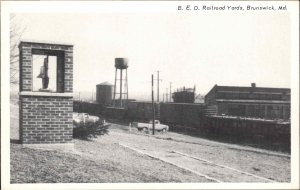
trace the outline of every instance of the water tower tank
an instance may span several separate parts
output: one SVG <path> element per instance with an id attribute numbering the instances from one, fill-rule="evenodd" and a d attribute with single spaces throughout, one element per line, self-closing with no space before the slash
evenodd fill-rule
<path id="1" fill-rule="evenodd" d="M 107 82 L 103 82 L 103 83 L 96 85 L 96 99 L 97 103 L 105 105 L 110 105 L 112 101 L 113 87 L 113 85 Z"/>
<path id="2" fill-rule="evenodd" d="M 129 68 L 128 67 L 128 60 L 125 58 L 115 58 L 115 66 L 117 69 L 121 69 L 121 70 Z"/>

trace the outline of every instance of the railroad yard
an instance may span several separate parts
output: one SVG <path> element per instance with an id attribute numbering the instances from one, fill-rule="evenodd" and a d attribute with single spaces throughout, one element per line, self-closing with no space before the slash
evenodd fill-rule
<path id="1" fill-rule="evenodd" d="M 157 132 L 154 136 L 145 132 L 141 132 L 134 128 L 124 125 L 111 123 L 108 135 L 100 136 L 90 141 L 74 139 L 74 148 L 65 150 L 28 148 L 12 141 L 18 139 L 18 118 L 16 114 L 11 114 L 11 183 L 28 183 L 32 182 L 36 183 L 59 182 L 94 182 L 99 183 L 108 182 L 112 183 L 117 182 L 205 182 L 213 183 L 224 182 L 264 182 L 268 183 L 279 182 L 290 182 L 291 178 L 290 155 L 284 153 L 231 144 L 222 143 L 210 140 L 190 136 L 173 132 L 161 133 Z M 12 106 L 11 112 L 18 107 Z"/>

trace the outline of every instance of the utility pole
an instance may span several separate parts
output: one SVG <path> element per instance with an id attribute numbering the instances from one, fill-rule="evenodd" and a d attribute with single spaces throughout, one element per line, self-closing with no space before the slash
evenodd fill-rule
<path id="1" fill-rule="evenodd" d="M 154 97 L 153 82 L 154 84 L 153 73 L 152 76 L 152 112 L 153 116 L 152 123 L 152 135 L 154 135 L 155 127 L 155 112 L 154 101 Z"/>
<path id="2" fill-rule="evenodd" d="M 165 94 L 163 92 L 163 101 L 164 103 L 164 98 Z"/>
<path id="3" fill-rule="evenodd" d="M 170 102 L 172 102 L 172 98 L 171 100 L 172 96 L 171 90 L 172 84 L 172 82 L 170 82 L 170 95 L 169 93 L 170 99 L 169 97 Z"/>
<path id="4" fill-rule="evenodd" d="M 166 97 L 166 102 L 168 102 L 168 88 L 166 88 L 166 95 L 165 93 Z"/>
<path id="5" fill-rule="evenodd" d="M 157 102 L 159 102 L 159 84 L 160 80 L 159 79 L 159 69 L 157 72 Z"/>

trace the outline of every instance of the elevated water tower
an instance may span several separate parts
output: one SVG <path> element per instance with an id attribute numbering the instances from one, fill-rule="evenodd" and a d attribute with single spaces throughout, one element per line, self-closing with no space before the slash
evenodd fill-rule
<path id="1" fill-rule="evenodd" d="M 128 60 L 125 58 L 115 58 L 115 69 L 116 67 L 115 76 L 114 92 L 113 99 L 113 106 L 116 107 L 125 107 L 126 104 L 128 100 L 128 83 L 127 76 Z M 123 70 L 125 70 L 125 76 L 123 76 Z M 118 76 L 118 69 L 119 71 L 119 79 Z M 119 92 L 118 90 L 119 88 Z"/>

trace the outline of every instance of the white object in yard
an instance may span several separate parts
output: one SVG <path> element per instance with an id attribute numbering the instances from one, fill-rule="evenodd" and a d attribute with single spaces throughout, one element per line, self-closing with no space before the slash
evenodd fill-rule
<path id="1" fill-rule="evenodd" d="M 131 131 L 131 121 L 129 124 L 129 131 Z"/>
<path id="2" fill-rule="evenodd" d="M 94 123 L 100 120 L 100 118 L 96 116 L 92 116 L 87 113 L 73 113 L 73 120 L 75 123 L 79 123 L 84 122 L 82 123 L 90 122 L 94 122 Z M 104 121 L 105 123 L 105 120 Z"/>
<path id="3" fill-rule="evenodd" d="M 151 130 L 153 129 L 153 125 L 151 120 L 149 123 L 148 123 L 132 122 L 132 127 L 135 127 L 139 130 Z M 160 131 L 161 131 L 165 132 L 169 130 L 169 126 L 167 125 L 161 124 L 159 120 L 155 120 L 155 130 Z"/>

